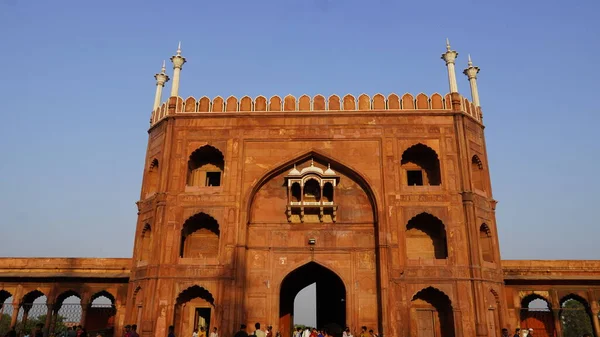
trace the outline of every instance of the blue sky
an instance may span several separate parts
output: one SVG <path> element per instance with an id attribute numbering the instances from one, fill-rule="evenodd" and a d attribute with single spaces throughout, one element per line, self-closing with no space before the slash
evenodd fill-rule
<path id="1" fill-rule="evenodd" d="M 317 94 L 448 92 L 445 65 L 440 58 L 446 36 L 459 53 L 458 70 L 465 68 L 467 52 L 481 69 L 479 78 L 494 196 L 499 201 L 497 216 L 502 255 L 506 259 L 600 259 L 597 241 L 600 236 L 600 223 L 596 216 L 600 146 L 597 139 L 600 110 L 597 101 L 600 73 L 597 58 L 600 53 L 599 1 L 482 1 L 300 0 L 244 1 L 39 1 L 5 0 L 0 2 L 2 119 L 0 138 L 0 225 L 2 233 L 0 256 L 78 256 L 131 257 L 147 134 L 155 83 L 153 77 L 181 40 L 188 63 L 182 69 L 181 96 Z M 467 78 L 459 72 L 459 91 L 468 96 Z"/>

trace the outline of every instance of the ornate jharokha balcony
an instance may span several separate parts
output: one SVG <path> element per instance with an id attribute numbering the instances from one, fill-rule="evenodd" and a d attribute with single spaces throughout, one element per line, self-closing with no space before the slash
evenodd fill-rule
<path id="1" fill-rule="evenodd" d="M 335 204 L 335 190 L 340 178 L 335 171 L 332 170 L 329 164 L 325 170 L 315 165 L 314 161 L 311 160 L 311 165 L 300 170 L 295 165 L 285 178 L 288 191 L 288 200 L 286 211 L 289 222 L 293 223 L 336 222 L 337 211 L 338 205 Z"/>

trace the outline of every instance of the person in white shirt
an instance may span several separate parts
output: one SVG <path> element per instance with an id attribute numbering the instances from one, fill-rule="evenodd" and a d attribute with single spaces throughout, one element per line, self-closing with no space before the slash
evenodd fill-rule
<path id="1" fill-rule="evenodd" d="M 257 322 L 255 325 L 255 329 L 254 334 L 256 337 L 266 337 L 266 333 L 264 331 L 260 330 L 260 323 Z"/>
<path id="2" fill-rule="evenodd" d="M 212 332 L 210 333 L 210 337 L 218 337 L 217 327 L 214 327 Z"/>
<path id="3" fill-rule="evenodd" d="M 308 327 L 307 326 L 302 335 L 302 337 L 310 337 L 310 331 Z"/>

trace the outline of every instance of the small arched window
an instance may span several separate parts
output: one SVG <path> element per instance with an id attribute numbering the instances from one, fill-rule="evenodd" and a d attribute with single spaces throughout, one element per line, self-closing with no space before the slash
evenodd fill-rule
<path id="1" fill-rule="evenodd" d="M 474 154 L 471 161 L 471 169 L 473 189 L 483 191 L 485 191 L 484 174 L 483 164 L 478 156 Z"/>
<path id="2" fill-rule="evenodd" d="M 307 202 L 319 202 L 321 198 L 321 190 L 318 181 L 314 179 L 310 179 L 305 182 L 304 189 L 304 196 L 303 200 Z"/>
<path id="3" fill-rule="evenodd" d="M 145 224 L 141 234 L 141 241 L 140 260 L 145 261 L 149 259 L 151 251 L 152 233 L 152 232 L 150 224 Z"/>
<path id="4" fill-rule="evenodd" d="M 222 182 L 222 176 L 225 164 L 223 154 L 217 149 L 209 145 L 205 145 L 193 152 L 190 157 L 188 163 L 188 171 L 187 186 L 204 186 L 208 187 L 221 186 Z"/>
<path id="5" fill-rule="evenodd" d="M 429 147 L 420 143 L 407 149 L 402 155 L 401 164 L 406 173 L 406 182 L 408 186 L 426 186 L 430 185 L 435 186 L 441 184 L 440 164 L 437 153 Z"/>
<path id="6" fill-rule="evenodd" d="M 159 172 L 158 173 L 159 167 L 159 163 L 158 159 L 154 158 L 151 162 L 149 167 L 148 169 L 146 187 L 146 195 L 149 195 L 157 192 L 158 188 Z"/>
<path id="7" fill-rule="evenodd" d="M 325 202 L 333 202 L 334 200 L 333 191 L 334 191 L 332 183 L 328 182 L 324 184 L 323 191 L 323 198 Z"/>
<path id="8" fill-rule="evenodd" d="M 487 262 L 494 262 L 493 245 L 492 237 L 491 232 L 489 228 L 485 223 L 480 226 L 479 236 L 482 259 Z"/>
<path id="9" fill-rule="evenodd" d="M 446 233 L 444 224 L 436 217 L 427 213 L 421 213 L 410 220 L 406 227 L 406 237 L 407 257 L 410 259 L 446 259 L 448 255 L 447 248 Z"/>
<path id="10" fill-rule="evenodd" d="M 291 201 L 294 202 L 300 202 L 301 200 L 301 188 L 299 183 L 297 182 L 296 182 L 292 184 L 291 189 Z"/>
<path id="11" fill-rule="evenodd" d="M 184 258 L 191 258 L 214 257 L 218 256 L 219 246 L 220 230 L 218 222 L 210 216 L 204 213 L 198 213 L 187 220 L 184 224 L 181 233 L 181 241 L 180 256 Z"/>

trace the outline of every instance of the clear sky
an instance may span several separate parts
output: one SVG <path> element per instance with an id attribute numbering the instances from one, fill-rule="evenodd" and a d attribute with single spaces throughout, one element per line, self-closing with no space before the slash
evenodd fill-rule
<path id="1" fill-rule="evenodd" d="M 440 58 L 447 36 L 459 54 L 458 70 L 465 68 L 467 52 L 481 69 L 479 78 L 494 196 L 498 201 L 497 217 L 502 256 L 507 259 L 600 259 L 600 222 L 597 215 L 600 165 L 597 124 L 600 119 L 598 91 L 600 44 L 600 1 L 394 1 L 390 0 L 150 1 L 42 1 L 0 0 L 2 125 L 0 135 L 0 219 L 1 233 L 0 256 L 68 256 L 131 257 L 136 215 L 147 140 L 147 128 L 155 87 L 154 76 L 163 60 L 172 56 L 180 39 L 187 62 L 182 72 L 181 96 L 317 94 L 448 92 L 445 64 Z M 459 72 L 459 91 L 468 96 L 467 78 Z"/>

